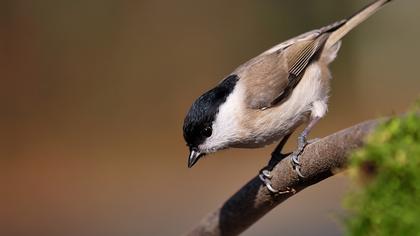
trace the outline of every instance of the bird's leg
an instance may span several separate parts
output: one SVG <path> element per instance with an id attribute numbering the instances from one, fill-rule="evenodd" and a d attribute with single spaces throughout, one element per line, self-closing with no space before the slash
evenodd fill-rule
<path id="1" fill-rule="evenodd" d="M 267 167 L 271 170 L 272 170 L 277 163 L 286 157 L 287 157 L 287 155 L 282 153 L 282 151 L 284 147 L 291 135 L 292 134 L 285 135 L 282 139 L 271 154 L 271 158 Z"/>
<path id="2" fill-rule="evenodd" d="M 272 186 L 271 179 L 272 177 L 271 172 L 275 165 L 284 158 L 288 156 L 288 154 L 284 154 L 283 155 L 282 150 L 287 142 L 291 134 L 287 134 L 289 135 L 284 136 L 271 155 L 271 158 L 267 166 L 260 171 L 259 177 L 261 180 L 265 185 L 269 191 L 275 194 L 295 193 L 294 189 L 288 188 L 285 190 L 281 191 L 273 188 Z"/>
<path id="3" fill-rule="evenodd" d="M 300 170 L 301 165 L 299 161 L 299 158 L 301 154 L 307 145 L 316 141 L 316 139 L 312 141 L 307 141 L 307 137 L 310 132 L 318 121 L 319 121 L 321 117 L 316 117 L 312 119 L 308 125 L 299 136 L 298 139 L 298 146 L 296 150 L 292 153 L 291 158 L 291 163 L 294 169 L 301 178 L 305 177 L 301 174 Z"/>

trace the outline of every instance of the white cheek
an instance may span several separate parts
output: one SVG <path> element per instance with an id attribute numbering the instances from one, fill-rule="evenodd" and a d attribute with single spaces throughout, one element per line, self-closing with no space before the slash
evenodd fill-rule
<path id="1" fill-rule="evenodd" d="M 227 98 L 225 102 L 221 105 L 212 126 L 213 130 L 212 134 L 203 144 L 199 145 L 200 150 L 207 152 L 214 152 L 218 150 L 226 148 L 230 144 L 235 141 L 238 135 L 239 125 L 239 120 L 240 116 L 243 106 L 243 99 L 241 99 L 243 95 L 243 90 L 240 84 L 237 85 L 231 94 Z"/>

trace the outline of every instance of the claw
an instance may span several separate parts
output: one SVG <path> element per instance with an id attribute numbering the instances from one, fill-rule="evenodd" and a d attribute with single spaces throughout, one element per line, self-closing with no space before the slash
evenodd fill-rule
<path id="1" fill-rule="evenodd" d="M 260 180 L 264 183 L 268 190 L 273 193 L 277 193 L 277 190 L 272 187 L 272 183 L 270 179 L 271 179 L 271 175 L 270 171 L 266 170 L 263 170 L 259 175 Z"/>
<path id="2" fill-rule="evenodd" d="M 298 175 L 299 177 L 304 178 L 305 176 L 301 173 L 300 168 L 301 170 L 300 166 L 296 166 L 295 168 L 294 166 L 294 170 Z"/>
<path id="3" fill-rule="evenodd" d="M 298 147 L 296 151 L 292 153 L 291 159 L 291 163 L 294 171 L 298 174 L 299 177 L 304 178 L 300 170 L 301 168 L 301 164 L 299 158 L 301 154 L 304 150 L 307 145 L 313 142 L 314 142 L 318 141 L 316 139 L 314 140 L 306 141 L 306 139 L 304 136 L 300 136 L 298 140 Z"/>
<path id="4" fill-rule="evenodd" d="M 298 174 L 299 177 L 304 178 L 304 177 L 301 172 L 300 170 L 301 168 L 301 164 L 299 160 L 299 155 L 292 154 L 291 161 L 292 166 L 294 171 Z"/>
<path id="5" fill-rule="evenodd" d="M 273 188 L 271 184 L 271 180 L 269 183 L 266 183 L 266 186 L 269 191 L 275 194 L 278 194 L 280 191 L 276 189 Z"/>
<path id="6" fill-rule="evenodd" d="M 291 158 L 292 164 L 294 166 L 300 166 L 301 164 L 299 160 L 299 155 L 297 155 L 293 154 Z"/>
<path id="7" fill-rule="evenodd" d="M 259 177 L 260 179 L 271 193 L 275 194 L 279 194 L 296 193 L 296 190 L 292 188 L 288 187 L 285 188 L 287 189 L 283 191 L 275 189 L 272 185 L 272 184 L 271 180 L 272 176 L 270 171 L 265 169 L 264 171 L 263 169 L 259 175 Z"/>
<path id="8" fill-rule="evenodd" d="M 288 156 L 287 154 L 283 154 L 282 151 L 283 148 L 289 138 L 291 134 L 290 132 L 289 134 L 285 135 L 275 149 L 272 154 L 272 158 L 271 158 L 267 167 L 263 168 L 260 172 L 259 177 L 269 191 L 273 194 L 277 194 L 296 193 L 296 192 L 293 188 L 287 187 L 286 190 L 282 191 L 275 189 L 272 185 L 271 178 L 273 177 L 270 170 L 272 170 L 275 165 L 284 158 Z"/>
<path id="9" fill-rule="evenodd" d="M 271 172 L 270 171 L 265 169 L 265 170 L 262 171 L 262 175 L 263 175 L 269 179 L 273 178 L 272 177 Z"/>

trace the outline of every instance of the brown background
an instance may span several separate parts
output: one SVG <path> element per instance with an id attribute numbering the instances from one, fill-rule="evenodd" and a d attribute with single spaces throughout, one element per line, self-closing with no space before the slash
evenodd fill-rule
<path id="1" fill-rule="evenodd" d="M 182 0 L 177 1 L 55 0 L 34 1 L 2 0 L 0 7 L 0 235 L 19 235 L 178 235 L 190 228 L 206 213 L 218 206 L 266 163 L 272 147 L 255 150 L 229 150 L 218 153 L 202 161 L 192 169 L 187 169 L 187 149 L 182 138 L 182 124 L 185 113 L 194 99 L 215 84 L 237 66 L 275 44 L 305 31 L 327 24 L 351 14 L 368 2 L 363 0 L 273 1 L 204 1 Z M 400 0 L 391 4 L 348 36 L 345 40 L 338 59 L 332 66 L 334 76 L 329 115 L 316 127 L 312 135 L 321 137 L 362 120 L 404 111 L 417 97 L 419 92 L 418 59 L 420 53 L 419 0 Z M 350 186 L 345 175 L 339 175 L 306 190 L 277 208 L 248 230 L 245 235 L 339 235 L 343 232 L 339 222 L 345 213 L 341 209 L 342 196 Z M 295 146 L 291 141 L 289 151 Z"/>

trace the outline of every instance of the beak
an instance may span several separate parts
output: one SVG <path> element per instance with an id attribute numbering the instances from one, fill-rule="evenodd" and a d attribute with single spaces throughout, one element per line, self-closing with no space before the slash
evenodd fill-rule
<path id="1" fill-rule="evenodd" d="M 205 154 L 203 154 L 196 150 L 192 149 L 191 148 L 189 157 L 188 162 L 188 168 L 190 168 Z"/>

